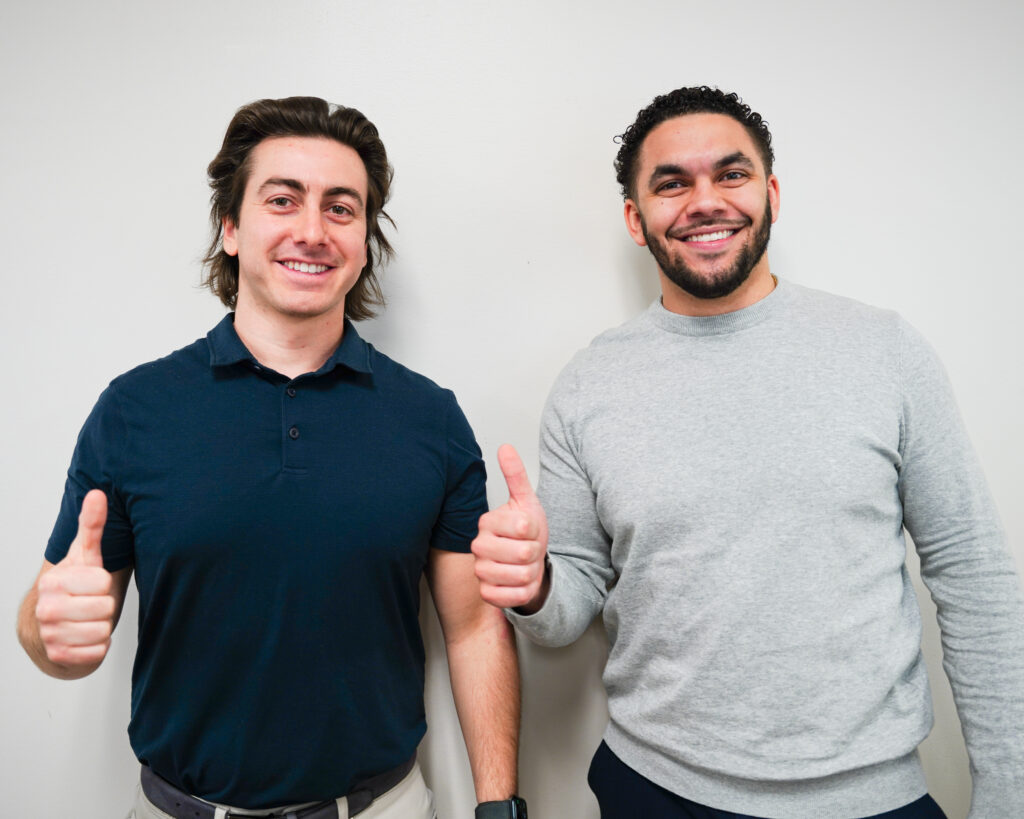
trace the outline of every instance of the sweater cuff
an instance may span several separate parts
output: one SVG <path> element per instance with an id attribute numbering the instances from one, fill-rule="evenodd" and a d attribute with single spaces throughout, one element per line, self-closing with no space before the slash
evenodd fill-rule
<path id="1" fill-rule="evenodd" d="M 506 616 L 517 628 L 534 642 L 544 646 L 557 647 L 568 645 L 579 637 L 601 609 L 603 602 L 583 581 L 577 579 L 571 570 L 567 570 L 558 555 L 551 555 L 550 571 L 551 575 L 549 594 L 541 608 L 532 615 L 520 614 L 511 609 L 505 609 Z"/>

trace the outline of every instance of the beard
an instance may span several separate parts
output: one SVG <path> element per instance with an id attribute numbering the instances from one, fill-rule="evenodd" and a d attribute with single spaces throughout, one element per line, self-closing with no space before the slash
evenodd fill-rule
<path id="1" fill-rule="evenodd" d="M 766 199 L 765 208 L 761 223 L 753 237 L 741 249 L 733 264 L 729 267 L 714 271 L 709 275 L 702 275 L 689 266 L 679 258 L 672 258 L 666 246 L 659 238 L 650 234 L 641 214 L 641 228 L 649 249 L 666 277 L 685 292 L 698 299 L 714 299 L 729 295 L 742 285 L 763 256 L 769 242 L 772 218 L 770 201 Z"/>

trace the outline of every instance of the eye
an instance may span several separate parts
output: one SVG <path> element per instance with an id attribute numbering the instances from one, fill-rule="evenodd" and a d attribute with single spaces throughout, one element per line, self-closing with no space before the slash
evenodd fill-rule
<path id="1" fill-rule="evenodd" d="M 731 170 L 726 172 L 720 177 L 721 181 L 728 183 L 741 183 L 749 178 L 746 172 L 738 170 Z"/>
<path id="2" fill-rule="evenodd" d="M 286 207 L 290 205 L 291 201 L 288 197 L 284 196 L 275 196 L 269 200 L 269 204 L 270 204 L 276 207 Z"/>
<path id="3" fill-rule="evenodd" d="M 353 213 L 351 209 L 346 206 L 339 204 L 334 204 L 329 209 L 330 213 L 337 216 L 349 216 Z"/>
<path id="4" fill-rule="evenodd" d="M 686 185 L 680 180 L 676 179 L 674 180 L 669 180 L 658 185 L 655 189 L 657 193 L 672 193 L 683 189 Z"/>

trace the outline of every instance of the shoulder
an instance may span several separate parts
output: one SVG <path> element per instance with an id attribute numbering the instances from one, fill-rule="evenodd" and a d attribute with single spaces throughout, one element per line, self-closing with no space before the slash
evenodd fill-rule
<path id="1" fill-rule="evenodd" d="M 774 339 L 796 356 L 821 361 L 831 361 L 838 366 L 846 366 L 858 370 L 892 373 L 898 369 L 904 335 L 909 325 L 896 311 L 868 304 L 849 297 L 787 283 L 786 290 L 787 302 L 773 331 Z"/>
<path id="2" fill-rule="evenodd" d="M 453 391 L 439 385 L 432 379 L 398 362 L 367 343 L 368 359 L 372 372 L 373 411 L 378 421 L 393 430 L 396 437 L 412 440 L 428 439 L 435 441 L 440 438 L 446 441 L 451 455 L 452 447 L 462 450 L 473 460 L 480 460 L 480 451 L 472 428 Z"/>
<path id="3" fill-rule="evenodd" d="M 196 382 L 200 373 L 210 371 L 208 346 L 205 339 L 201 339 L 158 359 L 141 364 L 113 378 L 99 396 L 86 422 L 86 426 L 121 423 L 125 416 L 134 417 L 146 407 L 150 411 L 155 407 L 167 411 L 174 403 L 175 395 L 184 395 Z"/>
<path id="4" fill-rule="evenodd" d="M 867 304 L 852 298 L 787 282 L 788 304 L 789 310 L 785 320 L 792 323 L 844 331 L 878 333 L 892 337 L 898 336 L 902 320 L 896 311 Z"/>
<path id="5" fill-rule="evenodd" d="M 370 342 L 366 343 L 374 386 L 382 395 L 408 404 L 411 409 L 442 408 L 457 404 L 454 394 L 451 390 L 441 386 L 430 378 L 400 363 L 378 350 Z"/>
<path id="6" fill-rule="evenodd" d="M 644 358 L 650 345 L 657 344 L 658 333 L 646 311 L 622 324 L 604 331 L 592 339 L 588 346 L 576 352 L 563 369 L 556 383 L 571 381 L 585 385 L 593 380 L 606 379 L 618 370 L 631 369 Z"/>
<path id="7" fill-rule="evenodd" d="M 611 355 L 619 355 L 622 349 L 651 342 L 658 335 L 655 327 L 650 320 L 649 314 L 654 308 L 653 304 L 648 310 L 615 327 L 607 329 L 595 337 L 585 349 L 579 352 L 581 356 L 587 356 L 596 359 Z"/>
<path id="8" fill-rule="evenodd" d="M 189 369 L 187 361 L 201 362 L 206 340 L 200 340 L 162 358 L 141 364 L 114 378 L 100 394 L 81 428 L 72 467 L 79 466 L 91 460 L 107 464 L 122 463 L 133 434 L 141 425 L 159 426 L 180 410 L 180 400 L 190 392 L 191 383 L 186 383 L 181 374 Z M 208 370 L 209 354 L 205 352 Z M 191 369 L 197 369 L 194 362 Z"/>
<path id="9" fill-rule="evenodd" d="M 206 338 L 201 338 L 160 358 L 141 364 L 114 378 L 110 383 L 108 390 L 120 395 L 130 395 L 155 390 L 167 390 L 187 379 L 202 374 L 207 374 L 211 371 L 209 345 Z"/>

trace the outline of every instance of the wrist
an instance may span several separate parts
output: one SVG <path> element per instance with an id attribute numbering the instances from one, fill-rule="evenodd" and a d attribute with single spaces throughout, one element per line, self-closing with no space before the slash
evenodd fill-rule
<path id="1" fill-rule="evenodd" d="M 540 584 L 536 593 L 532 599 L 527 603 L 512 609 L 515 613 L 528 616 L 537 613 L 544 605 L 550 593 L 551 581 L 551 564 L 549 556 L 545 552 L 544 559 L 543 571 Z"/>

